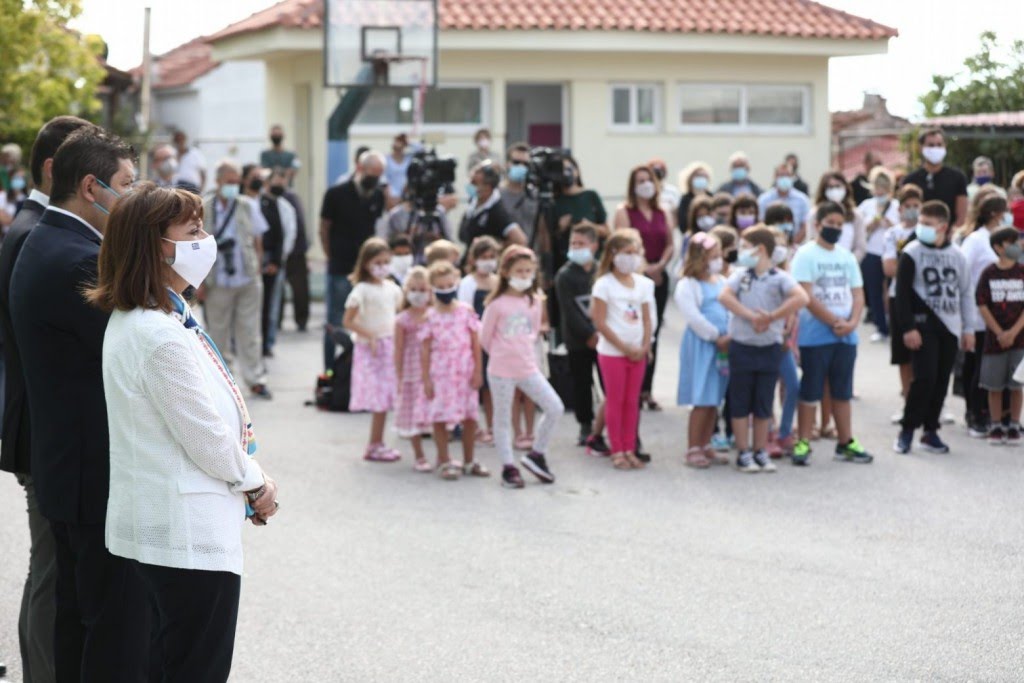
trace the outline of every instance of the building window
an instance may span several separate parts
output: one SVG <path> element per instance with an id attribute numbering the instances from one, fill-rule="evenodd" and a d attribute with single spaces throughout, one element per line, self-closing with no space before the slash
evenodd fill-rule
<path id="1" fill-rule="evenodd" d="M 458 85 L 428 89 L 424 100 L 423 121 L 425 126 L 445 127 L 460 126 L 480 127 L 484 122 L 484 87 L 477 85 Z M 399 126 L 406 127 L 412 124 L 416 93 L 414 89 L 374 89 L 355 122 L 356 126 L 394 127 Z"/>
<path id="2" fill-rule="evenodd" d="M 798 85 L 762 85 L 702 84 L 686 83 L 679 86 L 679 128 L 684 131 L 701 132 L 720 132 L 805 133 L 810 132 L 810 87 Z"/>
<path id="3" fill-rule="evenodd" d="M 660 92 L 658 86 L 653 84 L 616 84 L 611 86 L 611 129 L 621 131 L 635 131 L 639 132 L 656 131 L 659 126 L 658 114 L 660 97 Z"/>

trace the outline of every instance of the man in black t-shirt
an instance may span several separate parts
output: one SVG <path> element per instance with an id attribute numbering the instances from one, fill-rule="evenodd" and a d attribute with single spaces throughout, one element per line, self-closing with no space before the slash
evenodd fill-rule
<path id="1" fill-rule="evenodd" d="M 469 247 L 475 238 L 484 235 L 489 235 L 505 246 L 512 244 L 527 245 L 526 236 L 522 228 L 510 217 L 501 200 L 500 193 L 497 188 L 500 181 L 500 174 L 496 165 L 488 162 L 484 162 L 471 171 L 473 192 L 459 231 L 459 239 Z"/>
<path id="2" fill-rule="evenodd" d="M 946 204 L 952 218 L 951 225 L 960 226 L 965 220 L 968 202 L 966 177 L 960 171 L 943 165 L 947 150 L 942 129 L 930 128 L 921 133 L 918 140 L 924 160 L 922 167 L 907 175 L 902 185 L 912 184 L 921 187 L 925 201 L 938 200 Z"/>
<path id="3" fill-rule="evenodd" d="M 350 179 L 327 190 L 324 196 L 321 212 L 320 233 L 321 242 L 328 261 L 328 271 L 326 295 L 327 319 L 328 326 L 341 326 L 345 301 L 353 286 L 347 278 L 353 271 L 359 250 L 364 242 L 375 234 L 376 223 L 383 213 L 385 201 L 380 182 L 385 166 L 383 154 L 370 150 L 361 155 L 354 174 Z M 327 330 L 324 339 L 324 352 L 325 370 L 332 368 L 337 346 Z"/>

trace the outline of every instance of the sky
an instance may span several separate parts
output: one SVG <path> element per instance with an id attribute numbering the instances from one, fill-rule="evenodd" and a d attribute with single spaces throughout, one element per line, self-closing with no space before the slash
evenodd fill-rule
<path id="1" fill-rule="evenodd" d="M 979 33 L 987 29 L 996 29 L 1001 44 L 1009 45 L 1014 39 L 1024 39 L 1024 4 L 1017 0 L 991 0 L 974 4 L 960 0 L 825 0 L 824 4 L 897 28 L 901 36 L 890 41 L 888 54 L 863 57 L 832 58 L 830 65 L 829 107 L 833 111 L 861 108 L 864 91 L 886 96 L 891 113 L 910 118 L 918 118 L 922 113 L 918 97 L 929 90 L 933 73 L 952 74 L 961 70 L 963 60 L 977 49 Z M 273 0 L 84 0 L 84 11 L 72 26 L 84 32 L 100 34 L 108 43 L 110 64 L 126 70 L 141 63 L 144 6 L 152 6 L 151 48 L 154 54 L 165 52 L 199 35 L 210 34 L 273 4 Z"/>

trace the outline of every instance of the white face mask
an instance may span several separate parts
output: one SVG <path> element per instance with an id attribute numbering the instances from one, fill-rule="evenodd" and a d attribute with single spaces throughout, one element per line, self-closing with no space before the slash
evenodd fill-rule
<path id="1" fill-rule="evenodd" d="M 697 226 L 700 230 L 704 231 L 708 231 L 715 227 L 716 223 L 715 217 L 711 215 L 707 215 L 699 217 L 696 221 Z"/>
<path id="2" fill-rule="evenodd" d="M 534 282 L 534 275 L 527 278 L 521 278 L 513 277 L 509 279 L 509 286 L 516 291 L 523 292 L 531 288 Z"/>
<path id="3" fill-rule="evenodd" d="M 399 278 L 404 278 L 413 265 L 413 255 L 409 254 L 410 255 L 401 255 L 392 257 L 390 268 L 390 273 Z"/>
<path id="4" fill-rule="evenodd" d="M 489 274 L 494 273 L 497 269 L 497 260 L 491 259 L 481 260 L 476 261 L 476 269 L 478 273 L 485 274 Z"/>
<path id="5" fill-rule="evenodd" d="M 945 147 L 924 147 L 922 150 L 922 154 L 925 160 L 932 164 L 938 164 L 942 163 L 946 156 L 947 151 Z"/>
<path id="6" fill-rule="evenodd" d="M 776 245 L 772 254 L 772 260 L 775 265 L 781 265 L 787 260 L 788 254 L 788 249 L 784 246 L 780 245 Z"/>
<path id="7" fill-rule="evenodd" d="M 642 257 L 638 254 L 619 253 L 614 256 L 613 263 L 616 269 L 623 274 L 631 274 L 637 272 L 641 264 L 640 262 Z"/>
<path id="8" fill-rule="evenodd" d="M 722 258 L 721 257 L 710 260 L 708 263 L 709 272 L 712 274 L 719 274 L 722 272 L 724 263 Z"/>
<path id="9" fill-rule="evenodd" d="M 216 238 L 212 235 L 208 235 L 205 239 L 193 241 L 176 241 L 165 238 L 162 239 L 175 245 L 175 257 L 164 259 L 172 269 L 176 273 L 190 285 L 196 288 L 200 287 L 215 263 L 217 256 L 217 249 Z"/>
<path id="10" fill-rule="evenodd" d="M 635 193 L 639 198 L 647 200 L 653 198 L 656 193 L 656 187 L 653 181 L 642 181 L 644 182 L 637 183 L 635 187 Z"/>
<path id="11" fill-rule="evenodd" d="M 390 263 L 381 263 L 375 264 L 370 267 L 370 272 L 373 277 L 380 280 L 387 278 L 390 274 L 391 270 L 391 264 Z"/>
<path id="12" fill-rule="evenodd" d="M 826 189 L 825 194 L 826 197 L 829 201 L 837 203 L 842 203 L 846 197 L 846 189 L 843 187 L 831 187 Z"/>
<path id="13" fill-rule="evenodd" d="M 478 140 L 477 144 L 479 149 L 483 151 L 488 151 L 491 146 L 491 142 L 489 138 L 483 137 Z"/>
<path id="14" fill-rule="evenodd" d="M 411 306 L 419 308 L 425 307 L 429 302 L 431 293 L 422 291 L 412 291 L 407 294 L 407 300 Z"/>

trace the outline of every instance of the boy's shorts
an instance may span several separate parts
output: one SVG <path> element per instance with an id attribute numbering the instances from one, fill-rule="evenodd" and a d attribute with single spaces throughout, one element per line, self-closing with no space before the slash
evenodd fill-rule
<path id="1" fill-rule="evenodd" d="M 771 419 L 774 395 L 784 348 L 780 343 L 761 347 L 748 345 L 732 341 L 729 346 L 729 378 L 728 389 L 730 418 L 745 418 L 752 413 L 756 419 Z"/>
<path id="2" fill-rule="evenodd" d="M 800 401 L 806 403 L 816 403 L 822 400 L 824 393 L 824 382 L 828 380 L 831 399 L 839 401 L 850 401 L 853 393 L 853 376 L 857 352 L 856 345 L 840 343 L 818 346 L 800 346 L 800 354 L 802 374 L 799 395 Z"/>
<path id="3" fill-rule="evenodd" d="M 979 387 L 989 391 L 1001 391 L 1005 389 L 1015 390 L 1022 388 L 1022 384 L 1013 380 L 1013 374 L 1024 358 L 1024 350 L 1010 350 L 1004 352 L 988 354 L 983 354 L 979 374 Z"/>

